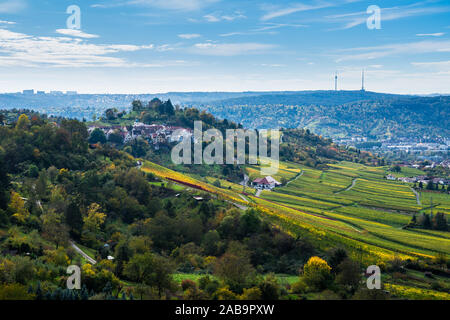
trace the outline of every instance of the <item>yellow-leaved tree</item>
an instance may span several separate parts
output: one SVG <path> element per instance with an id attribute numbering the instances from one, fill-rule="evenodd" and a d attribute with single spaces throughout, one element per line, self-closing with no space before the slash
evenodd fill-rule
<path id="1" fill-rule="evenodd" d="M 83 219 L 84 225 L 83 224 L 82 238 L 85 243 L 89 245 L 96 245 L 98 236 L 100 232 L 101 228 L 104 223 L 106 219 L 106 214 L 102 212 L 100 205 L 96 203 L 92 203 L 89 207 L 86 215 Z"/>
<path id="2" fill-rule="evenodd" d="M 27 129 L 30 125 L 31 122 L 30 121 L 27 115 L 23 114 L 19 116 L 19 118 L 16 125 L 16 129 L 19 130 L 23 130 Z"/>
<path id="3" fill-rule="evenodd" d="M 30 214 L 26 207 L 25 208 L 25 203 L 24 201 L 18 193 L 13 191 L 11 194 L 11 198 L 9 206 L 9 209 L 12 213 L 12 217 L 18 222 L 24 224 L 28 218 Z"/>
<path id="4" fill-rule="evenodd" d="M 331 273 L 331 268 L 326 261 L 316 256 L 315 257 L 311 257 L 308 261 L 304 266 L 303 271 L 303 278 L 307 285 L 312 289 L 319 290 L 326 289 L 332 278 Z"/>

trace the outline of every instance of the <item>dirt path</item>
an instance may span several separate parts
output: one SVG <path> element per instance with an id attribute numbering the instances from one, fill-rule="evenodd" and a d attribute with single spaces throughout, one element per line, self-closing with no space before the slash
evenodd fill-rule
<path id="1" fill-rule="evenodd" d="M 416 190 L 411 187 L 410 187 L 412 191 L 415 195 L 416 197 L 417 203 L 420 207 L 422 205 L 420 200 L 420 196 L 417 192 Z"/>
<path id="2" fill-rule="evenodd" d="M 287 186 L 292 182 L 295 181 L 301 177 L 304 173 L 303 169 L 294 179 L 286 183 L 286 187 Z"/>
<path id="3" fill-rule="evenodd" d="M 351 186 L 350 186 L 344 190 L 337 192 L 335 193 L 338 194 L 339 194 L 343 192 L 349 191 L 356 185 L 356 181 L 357 182 L 359 178 L 357 178 L 353 180 Z"/>
<path id="4" fill-rule="evenodd" d="M 260 196 L 262 192 L 261 188 L 260 190 L 259 188 L 256 192 L 255 196 L 257 197 L 261 197 Z"/>
<path id="5" fill-rule="evenodd" d="M 249 203 L 248 199 L 246 198 L 241 194 L 238 195 L 247 203 Z"/>

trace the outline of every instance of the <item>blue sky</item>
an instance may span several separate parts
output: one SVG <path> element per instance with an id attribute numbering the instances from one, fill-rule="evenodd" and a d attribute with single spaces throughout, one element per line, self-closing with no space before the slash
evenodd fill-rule
<path id="1" fill-rule="evenodd" d="M 77 90 L 84 93 L 150 93 L 174 91 L 247 91 L 332 89 L 334 73 L 339 72 L 339 88 L 345 90 L 361 89 L 361 69 L 366 69 L 366 88 L 371 91 L 405 93 L 450 93 L 450 4 L 448 0 L 402 1 L 317 0 L 310 1 L 218 0 L 30 0 L 0 0 L 0 92 L 13 92 L 31 88 L 38 90 Z M 81 30 L 68 29 L 66 8 L 75 4 L 81 8 Z M 368 29 L 366 21 L 371 15 L 366 12 L 370 5 L 381 7 L 381 29 Z"/>

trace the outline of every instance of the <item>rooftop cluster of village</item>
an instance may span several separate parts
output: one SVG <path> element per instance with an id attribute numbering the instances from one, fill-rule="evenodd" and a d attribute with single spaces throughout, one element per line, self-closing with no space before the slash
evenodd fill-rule
<path id="1" fill-rule="evenodd" d="M 393 174 L 386 175 L 386 180 L 399 181 L 406 183 L 412 183 L 421 185 L 434 186 L 450 186 L 450 180 L 445 178 L 432 176 L 428 175 L 421 175 L 406 177 L 398 177 Z M 420 169 L 422 170 L 433 169 L 439 167 L 446 169 L 450 169 L 450 160 L 446 160 L 439 163 L 431 162 L 433 163 L 423 162 L 405 162 L 396 166 L 398 169 L 393 168 L 392 171 L 400 171 L 404 168 Z"/>
<path id="2" fill-rule="evenodd" d="M 149 125 L 136 121 L 130 126 L 107 125 L 109 126 L 92 125 L 88 127 L 88 131 L 90 134 L 97 129 L 102 130 L 107 139 L 116 143 L 121 143 L 125 144 L 139 138 L 145 139 L 157 149 L 162 144 L 178 143 L 186 139 L 192 139 L 193 135 L 192 129 L 179 127 L 154 124 Z"/>
<path id="3" fill-rule="evenodd" d="M 393 175 L 387 175 L 387 180 L 398 181 L 400 181 L 406 183 L 419 183 L 425 184 L 427 185 L 431 183 L 435 185 L 447 186 L 450 185 L 450 180 L 448 179 L 440 178 L 436 178 L 423 175 L 412 177 L 396 177 Z"/>

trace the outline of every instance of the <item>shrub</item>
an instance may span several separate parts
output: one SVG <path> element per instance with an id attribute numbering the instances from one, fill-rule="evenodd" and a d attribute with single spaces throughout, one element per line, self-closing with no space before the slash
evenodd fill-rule
<path id="1" fill-rule="evenodd" d="M 308 286 L 306 283 L 304 278 L 300 278 L 299 281 L 298 281 L 293 284 L 292 283 L 291 292 L 294 293 L 304 293 L 308 292 Z"/>
<path id="2" fill-rule="evenodd" d="M 278 300 L 280 295 L 280 287 L 276 278 L 274 275 L 268 275 L 264 280 L 264 281 L 259 284 L 259 289 L 261 290 L 262 296 L 261 295 L 262 300 Z"/>
<path id="3" fill-rule="evenodd" d="M 262 298 L 262 294 L 261 290 L 257 287 L 252 287 L 254 288 L 245 289 L 243 290 L 243 294 L 239 297 L 241 301 L 242 300 L 259 300 Z"/>
<path id="4" fill-rule="evenodd" d="M 237 300 L 237 295 L 230 290 L 229 289 L 228 287 L 223 287 L 225 288 L 219 288 L 213 295 L 213 299 L 216 300 Z"/>
<path id="5" fill-rule="evenodd" d="M 189 289 L 191 289 L 195 290 L 197 287 L 196 283 L 192 280 L 188 279 L 186 279 L 182 281 L 181 286 L 183 291 L 185 291 Z"/>
<path id="6" fill-rule="evenodd" d="M 331 280 L 331 268 L 326 261 L 318 257 L 313 257 L 305 264 L 303 272 L 303 277 L 307 285 L 315 289 L 320 290 L 325 289 Z"/>

